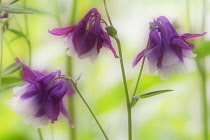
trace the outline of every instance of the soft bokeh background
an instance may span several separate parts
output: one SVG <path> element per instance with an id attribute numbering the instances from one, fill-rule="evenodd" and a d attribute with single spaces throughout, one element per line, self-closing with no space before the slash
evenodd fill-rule
<path id="1" fill-rule="evenodd" d="M 148 73 L 147 63 L 144 70 L 144 75 L 140 83 L 141 84 L 137 94 L 141 94 L 150 91 L 164 89 L 173 89 L 173 92 L 140 100 L 132 110 L 133 118 L 133 134 L 134 140 L 202 140 L 202 135 L 200 86 L 200 81 L 195 62 L 192 58 L 188 63 L 189 75 L 180 74 L 176 76 L 172 76 L 169 80 L 163 81 L 155 74 L 152 75 Z M 78 85 L 83 95 L 92 108 L 111 140 L 127 140 L 127 121 L 126 106 L 120 68 L 119 60 L 114 58 L 111 52 L 106 49 L 102 49 L 100 54 L 95 62 L 93 63 L 86 59 L 85 60 L 76 58 L 73 59 L 73 68 L 74 78 L 83 73 Z M 190 32 L 187 17 L 186 0 L 107 0 L 108 8 L 115 27 L 122 42 L 123 51 L 127 77 L 129 86 L 129 93 L 133 92 L 140 65 L 132 69 L 132 62 L 136 55 L 140 51 L 145 47 L 148 37 L 148 23 L 157 17 L 163 15 L 170 19 L 177 26 L 180 33 Z M 28 15 L 29 31 L 30 33 L 29 38 L 32 44 L 33 49 L 32 68 L 38 70 L 44 70 L 53 71 L 59 69 L 65 74 L 65 45 L 61 37 L 52 36 L 47 31 L 59 26 L 55 16 L 54 8 L 56 0 L 27 0 L 27 8 L 35 12 L 35 15 Z M 22 123 L 22 118 L 10 109 L 8 101 L 12 98 L 12 91 L 7 91 L 0 95 L 0 140 L 38 140 L 38 133 L 31 126 L 27 126 Z M 78 140 L 104 140 L 103 136 L 98 127 L 78 95 L 75 95 L 76 118 L 75 121 L 77 136 Z M 190 16 L 193 33 L 201 33 L 202 19 L 202 0 L 190 0 Z M 102 0 L 78 0 L 78 5 L 76 15 L 76 22 L 91 8 L 96 7 L 101 12 L 103 19 L 107 20 Z M 55 140 L 65 140 L 69 139 L 69 131 L 70 127 L 67 121 L 64 117 L 60 117 L 58 122 L 53 125 Z M 10 42 L 10 47 L 14 52 L 15 56 L 28 63 L 27 45 L 22 37 Z M 62 27 L 68 26 L 70 21 L 72 4 L 72 0 L 57 0 L 59 4 L 59 14 L 62 21 Z M 25 25 L 23 15 L 10 15 L 11 19 L 9 26 L 10 29 L 18 29 L 16 19 L 25 33 Z M 4 43 L 3 68 L 14 62 L 14 58 L 10 53 L 8 49 L 8 44 Z M 52 127 L 49 125 L 42 129 L 44 140 L 50 140 Z M 4 78 L 3 86 L 13 83 L 10 77 L 16 77 L 20 75 L 20 71 Z M 4 36 L 8 42 L 17 36 L 6 30 Z M 206 24 L 205 31 L 209 32 L 209 11 L 206 12 Z M 22 8 L 22 1 L 18 2 L 12 6 Z M 206 57 L 207 67 L 208 72 L 210 68 L 209 57 Z M 116 43 L 112 40 L 113 46 L 117 49 Z M 206 34 L 205 39 L 208 40 L 210 35 Z M 210 5 L 208 0 L 206 6 Z M 210 97 L 208 94 L 208 101 Z"/>

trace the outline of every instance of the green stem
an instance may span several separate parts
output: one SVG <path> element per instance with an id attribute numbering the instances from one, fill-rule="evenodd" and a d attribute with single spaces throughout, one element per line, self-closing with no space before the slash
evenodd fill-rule
<path id="1" fill-rule="evenodd" d="M 206 80 L 206 76 L 205 63 L 204 59 L 200 58 L 202 59 L 197 60 L 199 59 L 196 59 L 197 65 L 201 79 L 201 87 L 202 85 L 201 90 L 202 90 L 201 97 L 202 109 L 202 113 L 203 129 L 203 140 L 208 140 L 208 113 L 207 102 L 207 98 L 206 83 L 207 85 Z"/>
<path id="2" fill-rule="evenodd" d="M 74 121 L 76 121 L 75 106 L 75 97 L 76 96 L 72 95 L 68 97 L 69 111 L 70 114 Z M 71 12 L 70 23 L 69 22 L 70 26 L 71 26 L 75 24 L 76 17 L 76 13 L 77 9 L 78 0 L 73 0 L 71 4 L 72 4 L 71 8 Z M 66 55 L 66 72 L 68 73 L 66 73 L 68 77 L 72 77 L 73 75 L 73 62 L 72 58 Z M 77 129 L 75 128 L 70 128 L 70 136 L 71 140 L 75 140 L 77 139 L 76 132 Z"/>
<path id="3" fill-rule="evenodd" d="M 189 31 L 192 32 L 192 28 L 190 22 L 191 24 L 190 19 L 190 4 L 189 0 L 186 0 L 186 15 L 187 13 L 186 17 L 187 15 L 187 20 Z"/>
<path id="4" fill-rule="evenodd" d="M 27 39 L 26 41 L 28 45 L 28 51 L 29 55 L 28 53 L 29 57 L 29 66 L 31 66 L 32 53 L 32 49 L 30 39 Z M 25 28 L 27 37 L 29 37 L 29 33 L 28 20 L 27 14 L 24 14 Z M 23 6 L 25 10 L 26 8 L 26 0 L 24 0 L 23 2 Z"/>
<path id="5" fill-rule="evenodd" d="M 203 0 L 203 8 L 201 9 L 203 9 L 202 13 L 203 11 L 202 16 L 202 32 L 206 31 L 205 30 L 205 28 L 206 20 L 205 22 L 206 18 L 206 8 L 207 10 L 206 5 L 206 0 Z"/>
<path id="6" fill-rule="evenodd" d="M 108 9 L 106 4 L 106 0 L 103 0 L 106 13 L 110 24 L 111 25 L 113 26 L 111 19 L 109 15 Z"/>
<path id="7" fill-rule="evenodd" d="M 116 40 L 118 48 L 120 59 L 121 72 L 122 72 L 123 81 L 125 92 L 126 102 L 127 108 L 128 124 L 128 139 L 131 140 L 132 140 L 132 121 L 131 106 L 129 96 L 127 85 L 127 82 L 125 72 L 123 58 L 121 47 L 121 44 L 119 39 L 116 35 L 114 38 Z M 106 0 L 103 0 L 105 9 L 110 25 L 113 26 L 111 19 L 109 15 L 108 9 L 106 4 Z"/>
<path id="8" fill-rule="evenodd" d="M 1 90 L 2 76 L 2 70 L 3 56 L 3 26 L 1 23 L 0 28 L 0 88 Z"/>
<path id="9" fill-rule="evenodd" d="M 41 129 L 38 129 L 38 132 L 40 140 L 43 140 L 43 138 L 42 134 Z"/>
<path id="10" fill-rule="evenodd" d="M 113 38 L 116 40 L 118 47 L 119 54 L 120 58 L 120 63 L 121 69 L 123 80 L 125 92 L 126 100 L 127 109 L 128 123 L 128 139 L 131 140 L 132 140 L 132 119 L 131 114 L 132 116 L 131 112 L 131 108 L 129 96 L 127 85 L 127 83 L 124 67 L 123 56 L 122 54 L 121 45 L 120 41 L 118 37 Z"/>
<path id="11" fill-rule="evenodd" d="M 62 26 L 60 15 L 60 14 L 59 10 L 60 12 L 59 8 L 59 4 L 58 0 L 54 0 L 54 4 L 55 14 L 57 21 L 60 27 Z"/>
<path id="12" fill-rule="evenodd" d="M 51 140 L 54 140 L 54 127 L 52 123 L 51 126 Z"/>
<path id="13" fill-rule="evenodd" d="M 110 140 L 109 139 L 106 134 L 101 125 L 96 117 L 88 104 L 84 98 L 81 93 L 78 89 L 74 81 L 70 80 L 75 89 L 79 95 L 82 100 L 85 104 L 88 109 L 96 122 L 101 131 L 106 139 L 106 140 Z"/>
<path id="14" fill-rule="evenodd" d="M 134 97 L 137 91 L 140 80 L 143 70 L 146 57 L 145 56 L 146 53 L 148 49 L 149 44 L 149 40 L 147 43 L 147 44 L 144 54 L 143 61 L 142 59 L 142 64 L 140 69 L 138 77 L 134 91 L 133 95 Z"/>

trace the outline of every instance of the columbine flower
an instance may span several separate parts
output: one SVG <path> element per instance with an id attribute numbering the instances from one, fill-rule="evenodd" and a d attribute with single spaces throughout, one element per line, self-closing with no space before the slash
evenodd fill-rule
<path id="1" fill-rule="evenodd" d="M 7 18 L 8 18 L 9 14 L 5 12 L 2 12 L 0 15 L 0 19 Z"/>
<path id="2" fill-rule="evenodd" d="M 197 56 L 191 52 L 195 49 L 193 44 L 186 41 L 187 40 L 191 38 L 202 36 L 206 34 L 207 33 L 199 34 L 192 34 L 188 33 L 180 35 L 179 35 L 171 24 L 166 17 L 162 16 L 160 16 L 152 23 L 150 23 L 151 31 L 150 29 L 148 49 L 145 54 L 145 49 L 141 52 L 138 54 L 133 63 L 133 67 L 137 65 L 137 64 L 142 58 L 144 56 L 147 58 L 150 72 L 153 73 L 157 71 L 162 79 L 165 80 L 170 76 L 178 74 L 181 71 L 185 73 L 186 73 L 185 62 L 186 57 L 193 57 Z"/>
<path id="3" fill-rule="evenodd" d="M 56 28 L 50 31 L 49 32 L 54 35 L 60 36 L 64 35 L 68 36 L 66 37 L 68 48 L 67 55 L 72 56 L 77 56 L 80 58 L 85 58 L 90 57 L 91 60 L 94 60 L 97 56 L 98 55 L 100 50 L 103 46 L 111 50 L 116 58 L 118 58 L 116 52 L 113 47 L 112 47 L 110 38 L 108 34 L 104 30 L 101 25 L 101 15 L 96 8 L 92 8 L 94 9 L 89 10 L 87 14 L 81 19 L 77 25 L 69 26 L 71 27 L 60 28 Z"/>
<path id="4" fill-rule="evenodd" d="M 72 92 L 75 92 L 70 84 L 70 83 L 62 79 L 60 79 L 52 80 L 58 77 L 62 76 L 60 72 L 60 71 L 53 72 L 49 74 L 45 75 L 38 71 L 31 70 L 30 68 L 23 63 L 17 58 L 16 57 L 16 62 L 21 64 L 22 65 L 23 73 L 24 71 L 22 78 L 26 83 L 22 86 L 17 87 L 13 89 L 14 95 L 11 101 L 11 106 L 12 110 L 17 112 L 22 118 L 23 116 L 23 122 L 27 125 L 32 124 L 35 129 L 40 128 L 46 126 L 49 122 L 53 123 L 57 120 L 60 113 L 62 113 L 69 121 L 70 125 L 73 125 L 73 122 L 66 109 L 63 104 L 62 99 L 68 90 Z"/>

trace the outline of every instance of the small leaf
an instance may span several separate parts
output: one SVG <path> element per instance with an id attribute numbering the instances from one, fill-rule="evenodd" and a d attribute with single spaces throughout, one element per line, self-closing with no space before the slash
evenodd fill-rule
<path id="1" fill-rule="evenodd" d="M 0 7 L 0 11 L 3 11 L 8 13 L 19 14 L 35 14 L 33 12 L 21 9 L 11 8 L 7 8 L 9 7 L 5 8 L 7 7 Z"/>
<path id="2" fill-rule="evenodd" d="M 0 89 L 0 93 L 2 93 L 9 90 L 13 89 L 14 87 L 23 85 L 25 83 L 20 83 L 22 84 L 18 84 L 10 86 Z"/>
<path id="3" fill-rule="evenodd" d="M 8 66 L 2 71 L 4 77 L 5 74 L 6 75 L 11 74 L 15 72 L 21 68 L 21 64 L 15 62 L 13 63 Z"/>
<path id="4" fill-rule="evenodd" d="M 160 91 L 155 91 L 143 94 L 139 95 L 141 99 L 142 98 L 146 98 L 154 96 L 160 94 L 172 91 L 174 90 L 158 90 Z"/>
<path id="5" fill-rule="evenodd" d="M 155 91 L 143 94 L 137 96 L 133 96 L 132 99 L 131 104 L 131 108 L 134 107 L 140 98 L 146 98 L 150 97 L 163 93 L 172 91 L 174 90 L 158 90 L 160 91 Z"/>
<path id="6" fill-rule="evenodd" d="M 15 34 L 19 37 L 22 37 L 26 39 L 27 40 L 28 40 L 27 36 L 21 32 L 17 30 L 13 29 L 6 29 L 9 31 Z"/>
<path id="7" fill-rule="evenodd" d="M 6 7 L 11 5 L 19 1 L 20 0 L 11 0 L 11 1 L 1 4 L 2 7 Z"/>

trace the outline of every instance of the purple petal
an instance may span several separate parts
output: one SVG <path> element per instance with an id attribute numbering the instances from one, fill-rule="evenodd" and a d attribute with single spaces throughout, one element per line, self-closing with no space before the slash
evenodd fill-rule
<path id="1" fill-rule="evenodd" d="M 70 34 L 76 27 L 76 25 L 73 25 L 73 26 L 62 28 L 56 28 L 48 32 L 50 33 L 50 34 L 59 36 L 66 35 Z"/>
<path id="2" fill-rule="evenodd" d="M 17 57 L 16 60 L 15 58 L 16 62 L 21 64 L 22 66 L 23 72 L 22 79 L 30 83 L 34 83 L 34 80 L 38 80 L 40 78 L 39 75 L 38 76 L 36 72 L 32 70 L 18 59 Z"/>
<path id="3" fill-rule="evenodd" d="M 73 127 L 74 127 L 74 123 L 67 110 L 61 101 L 61 113 L 69 120 L 69 124 Z"/>
<path id="4" fill-rule="evenodd" d="M 60 89 L 55 92 L 51 93 L 51 95 L 50 95 L 53 101 L 56 102 L 60 102 L 66 93 L 68 89 L 66 88 L 68 87 L 64 87 Z"/>
<path id="5" fill-rule="evenodd" d="M 188 40 L 188 39 L 196 37 L 203 36 L 208 33 L 206 32 L 202 33 L 204 34 L 196 34 L 186 33 L 181 35 L 181 38 L 185 39 L 183 40 Z"/>
<path id="6" fill-rule="evenodd" d="M 134 60 L 132 65 L 134 68 L 143 57 L 144 57 L 145 49 L 139 53 Z"/>
<path id="7" fill-rule="evenodd" d="M 36 88 L 33 84 L 30 84 L 30 86 L 28 86 L 27 90 L 20 98 L 24 100 L 32 97 L 37 94 L 38 94 L 38 92 Z"/>
<path id="8" fill-rule="evenodd" d="M 93 32 L 88 32 L 78 31 L 76 32 L 75 32 L 73 36 L 73 40 L 74 48 L 77 54 L 80 56 L 92 50 L 93 48 L 94 46 L 95 48 L 96 42 L 96 38 L 95 34 L 91 33 Z"/>
<path id="9" fill-rule="evenodd" d="M 51 123 L 54 123 L 54 121 L 57 121 L 60 111 L 61 107 L 59 103 L 54 103 L 52 99 L 49 97 L 44 101 L 44 108 L 46 113 L 48 117 L 51 121 Z"/>
<path id="10" fill-rule="evenodd" d="M 115 58 L 119 58 L 119 57 L 116 53 L 115 49 L 112 47 L 111 42 L 109 35 L 105 32 L 104 31 L 102 35 L 101 33 L 101 37 L 103 41 L 102 46 L 103 46 L 111 50 L 115 57 Z"/>

